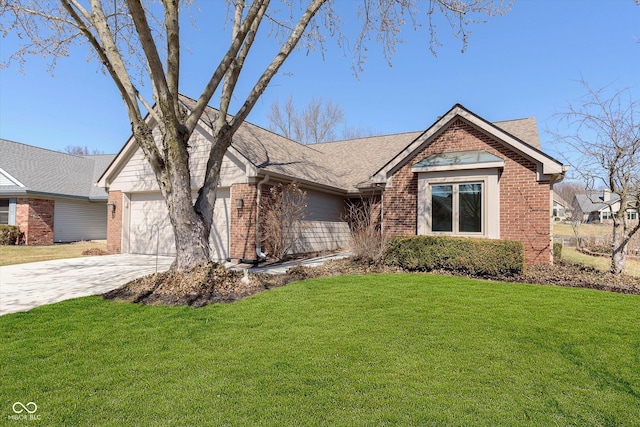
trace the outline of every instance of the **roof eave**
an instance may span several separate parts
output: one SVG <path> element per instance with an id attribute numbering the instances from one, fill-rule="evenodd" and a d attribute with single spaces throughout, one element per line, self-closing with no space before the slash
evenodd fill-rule
<path id="1" fill-rule="evenodd" d="M 267 169 L 257 168 L 256 171 L 256 178 L 265 176 L 266 175 L 277 180 L 287 182 L 295 182 L 300 184 L 307 188 L 315 189 L 340 195 L 345 195 L 350 193 L 349 189 L 319 183 L 315 181 L 308 180 L 273 171 Z"/>
<path id="2" fill-rule="evenodd" d="M 452 171 L 459 170 L 491 169 L 500 168 L 504 168 L 505 163 L 502 159 L 501 161 L 487 162 L 475 163 L 456 165 L 425 166 L 413 166 L 411 170 L 415 173 L 428 172 Z"/>

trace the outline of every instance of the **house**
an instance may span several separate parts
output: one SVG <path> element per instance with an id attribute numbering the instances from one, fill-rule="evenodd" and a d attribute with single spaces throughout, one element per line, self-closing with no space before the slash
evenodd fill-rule
<path id="1" fill-rule="evenodd" d="M 455 105 L 425 131 L 308 145 L 302 145 L 249 123 L 244 123 L 237 132 L 222 164 L 211 241 L 219 260 L 256 259 L 256 251 L 260 249 L 257 202 L 265 186 L 296 181 L 308 194 L 306 225 L 296 252 L 320 251 L 348 247 L 350 230 L 342 218 L 346 200 L 374 197 L 381 201 L 380 218 L 382 230 L 388 235 L 440 234 L 523 241 L 525 248 L 526 263 L 530 264 L 551 263 L 551 212 L 553 184 L 563 179 L 566 167 L 540 150 L 536 122 L 533 118 L 491 123 L 460 105 Z M 109 250 L 129 253 L 174 254 L 173 233 L 168 221 L 165 206 L 150 168 L 131 137 L 97 183 L 109 190 L 109 202 L 115 205 L 114 214 L 109 216 L 108 244 Z M 212 135 L 210 124 L 215 122 L 216 110 L 208 107 L 190 141 L 193 195 L 202 182 Z M 195 101 L 183 96 L 182 101 L 188 109 Z"/>
<path id="2" fill-rule="evenodd" d="M 2 139 L 0 139 L 0 224 L 18 225 L 23 233 L 25 244 L 50 244 L 56 242 L 70 242 L 82 240 L 106 239 L 107 221 L 107 192 L 94 184 L 107 166 L 113 159 L 114 155 L 76 156 Z"/>
<path id="3" fill-rule="evenodd" d="M 612 193 L 608 190 L 602 190 L 576 194 L 572 204 L 576 214 L 576 218 L 585 223 L 605 223 L 611 220 L 612 216 L 620 210 L 620 198 L 618 194 Z M 638 221 L 638 212 L 636 208 L 628 208 L 626 214 L 628 220 L 634 221 Z"/>
<path id="4" fill-rule="evenodd" d="M 573 211 L 573 207 L 565 200 L 558 194 L 554 190 L 553 194 L 552 217 L 555 221 L 560 221 L 564 220 L 568 218 L 572 218 Z"/>

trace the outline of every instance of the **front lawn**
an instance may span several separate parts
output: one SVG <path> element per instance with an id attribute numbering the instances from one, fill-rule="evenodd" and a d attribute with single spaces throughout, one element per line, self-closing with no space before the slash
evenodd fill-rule
<path id="1" fill-rule="evenodd" d="M 355 426 L 386 425 L 640 425 L 640 297 L 582 289 L 500 283 L 425 274 L 398 274 L 322 278 L 296 283 L 229 304 L 215 304 L 201 308 L 144 306 L 107 301 L 97 297 L 82 298 L 0 317 L 0 416 L 7 425 L 22 425 L 10 419 L 14 402 L 36 402 L 39 419 L 27 425 L 177 425 L 305 425 Z"/>
<path id="2" fill-rule="evenodd" d="M 611 263 L 611 257 L 602 257 L 592 256 L 579 252 L 573 247 L 564 246 L 562 250 L 562 259 L 573 264 L 579 264 L 592 267 L 603 272 L 607 272 L 610 271 Z M 624 272 L 628 275 L 638 277 L 640 277 L 640 262 L 632 259 L 627 259 L 625 263 Z"/>
<path id="3" fill-rule="evenodd" d="M 84 256 L 82 252 L 89 251 L 95 252 L 102 251 L 106 251 L 106 241 L 84 241 L 86 242 L 67 243 L 63 243 L 47 245 L 0 245 L 0 266 L 42 261 L 80 257 Z"/>

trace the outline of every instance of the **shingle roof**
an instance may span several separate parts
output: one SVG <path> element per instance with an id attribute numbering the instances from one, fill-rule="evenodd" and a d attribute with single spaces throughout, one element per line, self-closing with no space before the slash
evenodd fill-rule
<path id="1" fill-rule="evenodd" d="M 572 208 L 571 207 L 571 204 L 569 203 L 564 199 L 554 190 L 553 193 L 553 201 L 568 209 Z"/>
<path id="2" fill-rule="evenodd" d="M 401 134 L 387 135 L 311 145 L 331 159 L 332 165 L 341 174 L 345 187 L 355 188 L 366 183 L 374 172 L 380 168 L 395 155 L 419 136 L 423 132 L 410 132 Z"/>
<path id="3" fill-rule="evenodd" d="M 245 121 L 234 136 L 232 144 L 248 161 L 261 170 L 348 191 L 356 191 L 358 186 L 363 185 L 371 179 L 372 175 L 423 133 L 423 131 L 403 133 L 308 145 L 301 144 Z M 493 123 L 498 127 L 535 148 L 540 148 L 540 144 L 535 117 Z M 214 123 L 219 111 L 208 106 L 203 115 L 203 122 Z M 182 95 L 181 100 L 189 108 L 193 107 L 195 100 Z"/>
<path id="4" fill-rule="evenodd" d="M 7 140 L 0 138 L 0 168 L 24 185 L 24 188 L 17 185 L 6 185 L 0 186 L 0 194 L 36 193 L 95 199 L 107 199 L 107 194 L 104 188 L 95 187 L 94 184 L 115 155 L 77 156 L 41 148 Z"/>
<path id="5" fill-rule="evenodd" d="M 602 191 L 598 192 L 595 192 L 579 194 L 574 195 L 580 209 L 583 213 L 587 213 L 600 211 L 608 207 L 612 203 L 614 203 L 620 199 L 618 194 L 611 193 L 609 203 L 604 203 L 604 195 Z"/>
<path id="6" fill-rule="evenodd" d="M 526 143 L 538 149 L 541 149 L 537 125 L 535 117 L 529 117 L 531 118 L 526 118 L 504 121 L 493 122 L 493 124 L 498 127 Z"/>

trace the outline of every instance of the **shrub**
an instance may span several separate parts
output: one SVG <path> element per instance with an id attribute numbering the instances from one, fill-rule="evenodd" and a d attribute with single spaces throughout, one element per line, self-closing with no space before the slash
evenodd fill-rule
<path id="1" fill-rule="evenodd" d="M 553 257 L 554 261 L 558 261 L 562 259 L 562 254 L 563 244 L 559 242 L 554 242 L 553 245 Z"/>
<path id="2" fill-rule="evenodd" d="M 279 184 L 270 188 L 270 192 L 261 200 L 262 210 L 262 242 L 268 247 L 272 257 L 278 260 L 284 259 L 294 246 L 302 238 L 306 208 L 306 192 L 300 189 L 295 182 L 287 185 Z"/>
<path id="3" fill-rule="evenodd" d="M 390 266 L 395 266 L 412 271 L 424 271 L 439 270 L 454 271 L 477 276 L 488 276 L 492 277 L 517 274 L 522 273 L 524 269 L 524 248 L 522 243 L 513 241 L 450 237 L 446 236 L 407 236 L 390 238 L 385 257 L 385 263 Z"/>
<path id="4" fill-rule="evenodd" d="M 383 260 L 387 244 L 387 239 L 381 230 L 380 223 L 381 204 L 379 199 L 370 198 L 347 201 L 347 206 L 343 219 L 348 223 L 351 235 L 351 243 L 350 248 L 353 254 L 354 259 L 358 261 L 370 264 L 376 264 Z"/>
<path id="5" fill-rule="evenodd" d="M 611 255 L 613 251 L 611 245 L 611 235 L 607 235 L 603 236 L 592 236 L 583 238 L 582 241 L 581 248 L 585 249 L 590 252 L 603 255 Z"/>
<path id="6" fill-rule="evenodd" d="M 0 245 L 14 245 L 19 244 L 22 236 L 22 234 L 18 226 L 10 225 L 0 225 Z"/>

